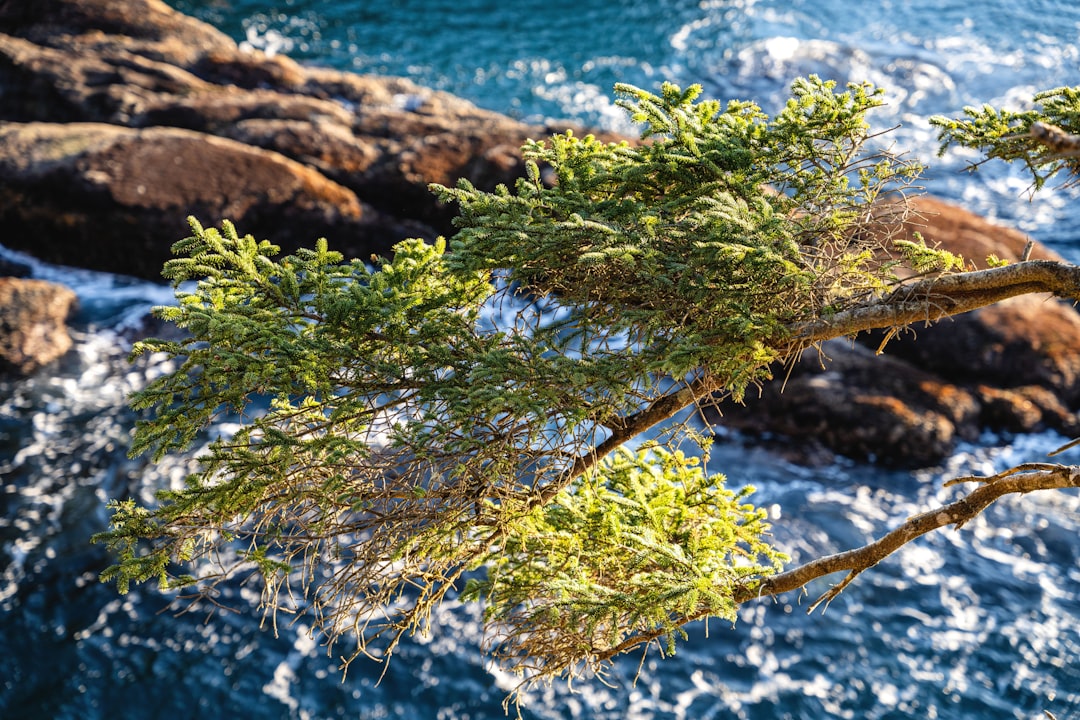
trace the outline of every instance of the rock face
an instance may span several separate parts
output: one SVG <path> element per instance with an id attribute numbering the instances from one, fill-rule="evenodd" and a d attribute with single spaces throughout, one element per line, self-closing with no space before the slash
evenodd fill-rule
<path id="1" fill-rule="evenodd" d="M 67 288 L 38 280 L 0 277 L 0 376 L 29 374 L 57 359 L 69 350 L 73 344 L 64 324 L 76 301 L 75 294 Z"/>
<path id="2" fill-rule="evenodd" d="M 289 251 L 325 235 L 332 247 L 354 257 L 384 252 L 400 238 L 448 233 L 450 213 L 426 189 L 430 182 L 451 184 L 466 176 L 482 187 L 511 181 L 523 171 L 516 151 L 526 138 L 548 132 L 478 108 L 465 101 L 400 79 L 367 77 L 301 66 L 284 57 L 244 52 L 226 35 L 155 0 L 0 0 L 0 238 L 4 244 L 61 263 L 156 278 L 173 242 L 185 235 L 187 213 L 196 213 L 205 225 L 231 218 L 241 232 L 269 239 Z"/>
<path id="3" fill-rule="evenodd" d="M 1066 434 L 1080 433 L 1080 423 L 1073 411 L 1080 403 L 1080 314 L 1062 302 L 1046 296 L 1022 296 L 927 327 L 915 327 L 884 344 L 882 355 L 874 355 L 886 338 L 882 332 L 861 336 L 853 342 L 837 340 L 825 344 L 821 352 L 808 349 L 790 371 L 777 367 L 778 380 L 763 387 L 760 397 L 749 397 L 744 407 L 727 402 L 719 405 L 723 425 L 756 435 L 780 436 L 779 442 L 796 460 L 823 458 L 822 450 L 902 466 L 921 466 L 935 463 L 950 453 L 959 439 L 974 439 L 983 428 L 1021 433 L 1051 428 Z M 1028 237 L 938 200 L 923 198 L 914 201 L 915 212 L 902 229 L 906 236 L 919 230 L 930 245 L 937 243 L 983 268 L 990 253 L 1011 261 L 1020 259 Z M 1045 247 L 1036 246 L 1031 257 L 1038 259 L 1061 259 Z"/>
<path id="4" fill-rule="evenodd" d="M 359 235 L 366 218 L 355 194 L 313 170 L 280 155 L 229 140 L 171 128 L 134 129 L 99 123 L 13 123 L 0 126 L 0 179 L 0 216 L 6 242 L 20 248 L 19 239 L 48 238 L 23 248 L 48 261 L 154 278 L 169 255 L 169 239 L 179 238 L 189 214 L 207 218 L 233 218 L 238 227 L 259 237 L 272 236 L 283 244 L 295 246 L 335 232 L 347 238 Z M 346 242 L 345 250 L 363 250 Z"/>

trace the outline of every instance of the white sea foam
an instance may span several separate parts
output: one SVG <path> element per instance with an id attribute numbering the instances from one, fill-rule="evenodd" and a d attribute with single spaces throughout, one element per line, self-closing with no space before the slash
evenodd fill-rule
<path id="1" fill-rule="evenodd" d="M 258 50 L 271 57 L 278 54 L 308 53 L 313 47 L 322 45 L 322 28 L 318 16 L 310 14 L 270 13 L 257 13 L 245 19 L 244 24 L 245 39 L 239 43 L 240 48 L 247 51 Z"/>

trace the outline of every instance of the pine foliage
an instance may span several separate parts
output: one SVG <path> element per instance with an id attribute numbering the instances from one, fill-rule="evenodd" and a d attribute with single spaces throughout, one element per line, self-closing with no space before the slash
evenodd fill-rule
<path id="1" fill-rule="evenodd" d="M 962 119 L 937 116 L 931 119 L 931 124 L 939 128 L 942 154 L 949 148 L 960 147 L 975 150 L 985 157 L 975 167 L 989 159 L 998 159 L 1008 162 L 1021 162 L 1032 176 L 1035 188 L 1041 188 L 1047 180 L 1062 172 L 1068 176 L 1067 184 L 1075 183 L 1080 173 L 1080 156 L 1076 137 L 1080 132 L 1080 87 L 1060 87 L 1034 94 L 1029 108 L 1022 110 L 996 108 L 988 104 L 978 107 L 965 107 Z"/>
<path id="2" fill-rule="evenodd" d="M 735 589 L 778 570 L 787 558 L 763 541 L 769 527 L 763 511 L 744 501 L 754 490 L 749 486 L 737 493 L 725 488 L 723 475 L 706 476 L 697 459 L 655 448 L 634 453 L 622 448 L 553 499 L 514 525 L 501 554 L 488 561 L 486 577 L 469 579 L 462 599 L 484 600 L 491 629 L 491 652 L 496 658 L 537 675 L 577 674 L 583 667 L 602 672 L 596 659 L 607 660 L 638 632 L 656 636 L 662 649 L 672 654 L 687 618 L 713 616 L 736 622 Z"/>
<path id="3" fill-rule="evenodd" d="M 881 269 L 881 257 L 889 252 L 887 238 L 852 233 L 872 220 L 875 201 L 885 188 L 899 190 L 916 177 L 920 166 L 866 147 L 871 135 L 865 115 L 883 102 L 880 89 L 858 84 L 836 93 L 835 84 L 812 77 L 794 82 L 791 99 L 773 119 L 750 102 L 697 101 L 701 90 L 664 84 L 660 97 L 623 84 L 616 87 L 620 104 L 643 129 L 642 145 L 603 143 L 568 133 L 524 146 L 529 176 L 519 181 L 515 191 L 479 192 L 466 180 L 454 190 L 434 188 L 443 200 L 459 204 L 458 233 L 451 242 L 453 266 L 463 271 L 506 272 L 506 277 L 535 293 L 554 296 L 583 316 L 581 322 L 606 328 L 607 334 L 626 333 L 639 348 L 633 353 L 641 371 L 680 378 L 703 367 L 720 378 L 725 388 L 737 397 L 777 358 L 789 324 L 816 317 L 824 310 L 880 291 L 892 276 Z M 546 187 L 540 167 L 554 168 L 555 187 Z"/>
<path id="4" fill-rule="evenodd" d="M 442 199 L 460 206 L 459 231 L 449 242 L 403 241 L 388 260 L 346 262 L 324 242 L 279 259 L 278 247 L 238 234 L 230 223 L 208 230 L 194 221 L 164 273 L 176 285 L 179 304 L 156 312 L 190 334 L 181 341 L 143 341 L 132 354 L 167 357 L 176 368 L 131 398 L 149 417 L 138 426 L 132 452 L 160 456 L 202 443 L 206 426 L 225 417 L 240 422 L 236 434 L 210 442 L 185 486 L 161 491 L 152 510 L 127 501 L 114 502 L 112 527 L 97 538 L 115 550 L 119 561 L 102 575 L 125 591 L 130 583 L 154 579 L 167 588 L 192 585 L 207 598 L 218 584 L 250 574 L 260 580 L 265 613 L 306 613 L 330 644 L 344 636 L 357 644 L 342 656 L 390 654 L 402 633 L 423 629 L 433 608 L 450 594 L 483 600 L 494 654 L 530 679 L 594 670 L 637 641 L 665 638 L 668 653 L 688 618 L 734 618 L 735 601 L 777 570 L 785 557 L 768 546 L 764 515 L 679 449 L 689 438 L 707 449 L 707 431 L 679 424 L 655 427 L 647 452 L 620 448 L 714 391 L 737 397 L 800 347 L 787 328 L 877 298 L 894 283 L 888 238 L 871 232 L 880 193 L 908 185 L 919 168 L 875 146 L 865 115 L 883 102 L 880 90 L 863 84 L 843 89 L 813 77 L 795 82 L 791 100 L 772 118 L 753 103 L 699 100 L 700 89 L 664 85 L 660 95 L 619 85 L 620 103 L 643 128 L 642 143 L 605 143 L 568 133 L 524 146 L 529 171 L 514 189 L 433 188 Z M 949 260 L 917 242 L 900 249 L 926 272 L 947 270 Z"/>

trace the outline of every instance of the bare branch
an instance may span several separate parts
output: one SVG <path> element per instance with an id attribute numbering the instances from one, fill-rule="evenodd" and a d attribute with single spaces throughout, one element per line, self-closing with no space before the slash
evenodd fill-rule
<path id="1" fill-rule="evenodd" d="M 1055 456 L 1079 444 L 1080 444 L 1080 438 L 1076 438 L 1056 449 L 1048 453 L 1048 456 Z"/>
<path id="2" fill-rule="evenodd" d="M 1045 160 L 1059 159 L 1069 157 L 1080 157 L 1080 136 L 1070 134 L 1061 128 L 1049 123 L 1036 122 L 1031 125 L 1028 133 L 1030 137 L 1049 148 L 1053 154 Z"/>
<path id="3" fill-rule="evenodd" d="M 1038 260 L 1017 263 L 999 267 L 932 278 L 901 286 L 882 299 L 789 327 L 794 343 L 807 345 L 874 329 L 898 327 L 917 322 L 930 322 L 987 306 L 1015 296 L 1034 293 L 1048 293 L 1074 301 L 1080 299 L 1080 266 L 1055 261 Z"/>
<path id="4" fill-rule="evenodd" d="M 979 479 L 983 484 L 966 496 L 942 507 L 912 517 L 881 538 L 863 547 L 820 558 L 766 579 L 759 585 L 736 595 L 736 602 L 745 602 L 756 597 L 776 595 L 803 587 L 814 579 L 837 572 L 849 571 L 843 581 L 829 590 L 810 607 L 811 611 L 822 602 L 831 600 L 859 574 L 873 566 L 909 542 L 929 532 L 952 524 L 958 529 L 975 517 L 996 500 L 1007 494 L 1080 487 L 1080 466 L 1070 466 L 1041 463 L 1033 463 L 1015 467 L 993 476 L 982 478 L 959 478 L 949 484 Z"/>

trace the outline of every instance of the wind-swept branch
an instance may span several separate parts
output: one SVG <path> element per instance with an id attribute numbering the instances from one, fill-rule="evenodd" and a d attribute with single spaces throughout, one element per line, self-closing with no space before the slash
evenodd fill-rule
<path id="1" fill-rule="evenodd" d="M 625 449 L 654 428 L 722 392 L 737 399 L 804 348 L 838 337 L 938 320 L 1031 292 L 1080 300 L 1080 266 L 1035 260 L 965 273 L 957 256 L 897 237 L 906 208 L 879 200 L 916 182 L 920 167 L 890 152 L 862 152 L 871 131 L 865 115 L 885 102 L 879 89 L 862 83 L 844 89 L 812 76 L 793 82 L 791 100 L 772 118 L 753 103 L 699 100 L 700 87 L 663 86 L 660 95 L 620 85 L 621 104 L 644 129 L 642 145 L 606 143 L 568 133 L 523 147 L 527 173 L 514 187 L 485 193 L 467 182 L 433 191 L 459 208 L 458 231 L 449 241 L 406 240 L 375 267 L 331 253 L 325 241 L 277 261 L 278 249 L 223 224 L 221 233 L 195 223 L 165 271 L 177 286 L 179 304 L 157 312 L 191 334 L 181 341 L 147 340 L 136 346 L 140 354 L 164 353 L 176 366 L 133 397 L 135 407 L 158 411 L 137 428 L 134 453 L 185 451 L 227 410 L 244 417 L 236 435 L 210 444 L 183 488 L 163 491 L 153 509 L 116 501 L 110 530 L 95 536 L 119 555 L 102 576 L 126 592 L 130 583 L 156 579 L 165 589 L 196 585 L 203 597 L 249 567 L 261 580 L 263 612 L 306 612 L 330 645 L 343 634 L 354 636 L 358 653 L 389 654 L 400 635 L 425 627 L 434 608 L 471 573 L 464 595 L 488 603 L 486 626 L 500 638 L 493 655 L 530 678 L 572 675 L 637 645 L 678 638 L 681 623 L 709 616 L 735 620 L 738 603 L 791 590 L 835 571 L 849 574 L 818 602 L 834 598 L 853 578 L 917 536 L 948 524 L 961 526 L 1005 493 L 1078 486 L 1079 469 L 1036 464 L 1003 473 L 955 503 L 906 521 L 875 543 L 780 573 L 787 556 L 768 545 L 768 517 L 678 447 L 682 438 L 703 439 L 695 427 L 668 428 L 637 454 Z M 996 139 L 1032 127 L 995 115 L 984 122 Z M 1038 125 L 1027 145 L 1068 140 Z M 545 183 L 540 167 L 552 168 L 557 183 Z M 179 563 L 202 575 L 175 574 Z"/>
<path id="2" fill-rule="evenodd" d="M 880 562 L 906 544 L 934 530 L 950 525 L 959 529 L 977 516 L 997 499 L 1013 493 L 1023 494 L 1039 490 L 1063 489 L 1080 487 L 1080 467 L 1043 463 L 1025 463 L 989 477 L 962 477 L 947 482 L 946 486 L 967 482 L 979 482 L 983 484 L 967 495 L 944 506 L 912 517 L 879 539 L 863 547 L 823 557 L 765 579 L 758 585 L 735 595 L 741 603 L 758 597 L 773 596 L 803 587 L 813 580 L 837 572 L 848 571 L 847 576 L 816 600 L 810 607 L 810 611 L 832 600 L 860 574 Z"/>
<path id="3" fill-rule="evenodd" d="M 840 572 L 848 572 L 845 577 L 809 605 L 808 613 L 834 599 L 859 575 L 887 558 L 905 545 L 930 532 L 948 526 L 960 529 L 1001 497 L 1012 494 L 1024 494 L 1035 491 L 1076 488 L 1080 487 L 1080 466 L 1043 463 L 1025 463 L 988 477 L 960 477 L 947 482 L 946 486 L 969 482 L 983 483 L 979 487 L 963 497 L 943 506 L 911 517 L 878 539 L 864 546 L 819 558 L 743 587 L 734 593 L 734 601 L 740 604 L 801 589 L 814 580 Z M 658 641 L 665 633 L 658 631 L 637 634 L 616 646 L 597 653 L 597 659 L 604 660 L 644 644 Z M 687 623 L 707 617 L 710 612 L 699 612 L 681 619 L 679 623 Z"/>
<path id="4" fill-rule="evenodd" d="M 788 346 L 780 357 L 790 356 L 792 352 L 810 345 L 871 330 L 892 329 L 919 322 L 929 323 L 988 306 L 1009 298 L 1028 294 L 1049 293 L 1061 298 L 1075 301 L 1080 300 L 1080 266 L 1056 261 L 1038 260 L 1017 263 L 1004 266 L 925 279 L 903 285 L 884 297 L 816 320 L 800 323 L 788 328 Z M 643 410 L 623 419 L 608 438 L 577 460 L 567 474 L 567 482 L 554 484 L 545 490 L 541 499 L 545 502 L 573 479 L 586 472 L 613 449 L 675 415 L 719 388 L 715 380 L 706 376 L 685 385 L 656 400 Z"/>
<path id="5" fill-rule="evenodd" d="M 810 321 L 799 323 L 789 328 L 793 342 L 803 346 L 875 329 L 893 328 L 919 322 L 927 323 L 984 307 L 1012 297 L 1035 293 L 1050 293 L 1058 297 L 1075 301 L 1080 299 L 1080 266 L 1055 261 L 1035 260 L 998 267 L 931 278 L 904 285 L 883 298 Z"/>

